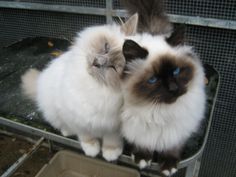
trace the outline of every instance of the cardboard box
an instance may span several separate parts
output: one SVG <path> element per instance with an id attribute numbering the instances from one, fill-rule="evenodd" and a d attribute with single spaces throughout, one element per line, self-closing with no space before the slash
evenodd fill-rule
<path id="1" fill-rule="evenodd" d="M 38 173 L 35 177 L 140 177 L 139 173 L 135 170 L 108 163 L 95 159 L 86 157 L 72 152 L 66 151 L 62 150 L 64 151 L 59 151 L 50 161 L 50 162 L 43 167 Z"/>

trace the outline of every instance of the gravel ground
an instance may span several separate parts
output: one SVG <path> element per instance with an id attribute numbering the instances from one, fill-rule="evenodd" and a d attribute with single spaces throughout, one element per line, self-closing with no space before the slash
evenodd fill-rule
<path id="1" fill-rule="evenodd" d="M 6 135 L 1 133 L 0 136 L 0 147 L 2 147 L 0 150 L 0 175 L 4 173 L 15 161 L 30 149 L 33 145 L 32 143 L 20 138 L 14 136 Z M 50 160 L 53 155 L 53 154 L 49 152 L 48 148 L 43 147 L 41 146 L 30 158 L 26 160 L 26 162 L 11 176 L 16 177 L 34 177 L 37 173 L 43 166 L 46 163 Z"/>

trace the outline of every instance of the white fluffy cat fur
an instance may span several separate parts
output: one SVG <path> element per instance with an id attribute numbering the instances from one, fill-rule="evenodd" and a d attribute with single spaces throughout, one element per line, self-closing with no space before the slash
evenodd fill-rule
<path id="1" fill-rule="evenodd" d="M 86 29 L 79 34 L 71 48 L 66 52 L 51 62 L 42 72 L 32 69 L 22 76 L 22 86 L 24 93 L 36 101 L 38 108 L 43 114 L 46 120 L 53 126 L 61 131 L 63 135 L 77 134 L 82 147 L 86 155 L 95 157 L 100 151 L 100 143 L 99 139 L 102 139 L 102 153 L 104 158 L 109 161 L 116 160 L 122 152 L 123 146 L 122 138 L 120 136 L 120 111 L 123 101 L 120 85 L 120 76 L 125 65 L 125 60 L 122 54 L 122 46 L 126 35 L 133 35 L 136 30 L 138 16 L 135 13 L 126 23 L 121 26 L 115 24 L 111 25 L 98 26 L 94 26 Z"/>

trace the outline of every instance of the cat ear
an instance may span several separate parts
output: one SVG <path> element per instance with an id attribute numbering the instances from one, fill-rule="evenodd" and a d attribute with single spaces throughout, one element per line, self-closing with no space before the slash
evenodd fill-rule
<path id="1" fill-rule="evenodd" d="M 137 32 L 138 18 L 138 14 L 136 13 L 130 17 L 126 22 L 121 25 L 121 32 L 122 30 L 125 34 L 126 35 L 133 35 Z"/>
<path id="2" fill-rule="evenodd" d="M 185 31 L 185 27 L 186 26 L 182 25 L 178 27 L 173 31 L 170 37 L 166 38 L 167 43 L 171 45 L 172 46 L 176 46 L 185 44 L 184 43 L 184 37 Z"/>
<path id="3" fill-rule="evenodd" d="M 140 58 L 144 58 L 148 55 L 148 51 L 144 48 L 137 44 L 135 41 L 131 40 L 125 40 L 124 44 L 123 45 L 122 51 L 124 56 L 127 62 L 128 61 L 129 61 L 133 59 Z"/>

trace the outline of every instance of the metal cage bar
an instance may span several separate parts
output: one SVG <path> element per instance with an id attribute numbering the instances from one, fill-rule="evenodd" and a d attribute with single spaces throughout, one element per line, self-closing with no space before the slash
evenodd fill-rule
<path id="1" fill-rule="evenodd" d="M 1 177 L 8 177 L 12 176 L 15 171 L 29 158 L 31 157 L 33 153 L 37 151 L 37 150 L 41 145 L 43 143 L 44 139 L 42 136 L 33 146 L 28 152 L 23 154 L 20 158 L 1 175 Z"/>
<path id="2" fill-rule="evenodd" d="M 51 5 L 38 3 L 18 2 L 0 1 L 0 8 L 8 8 L 21 9 L 34 10 L 49 11 L 60 12 L 69 13 L 97 15 L 102 15 L 106 16 L 107 20 L 107 24 L 112 22 L 112 16 L 118 16 L 123 17 L 127 16 L 127 14 L 125 10 L 114 10 L 112 7 L 112 0 L 106 0 L 106 8 L 102 8 L 86 7 L 79 6 L 59 5 Z M 190 16 L 179 15 L 169 14 L 169 17 L 171 21 L 177 23 L 181 23 L 200 26 L 212 27 L 217 28 L 230 29 L 235 30 L 236 28 L 236 21 L 230 20 L 226 20 L 210 18 Z"/>

